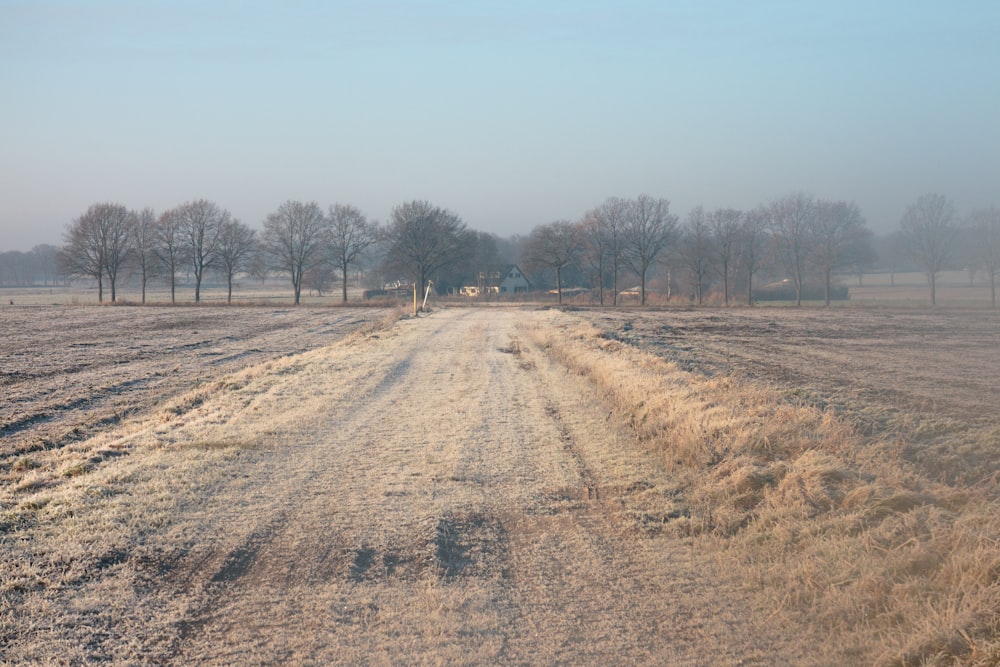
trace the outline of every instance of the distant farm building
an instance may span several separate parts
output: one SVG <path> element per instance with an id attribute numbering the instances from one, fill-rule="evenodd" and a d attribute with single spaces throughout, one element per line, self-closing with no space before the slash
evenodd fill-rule
<path id="1" fill-rule="evenodd" d="M 476 297 L 487 295 L 510 295 L 527 293 L 531 288 L 531 284 L 517 265 L 510 264 L 499 268 L 479 272 L 477 284 L 462 286 L 459 291 L 461 296 Z"/>
<path id="2" fill-rule="evenodd" d="M 376 289 L 366 290 L 363 294 L 363 299 L 368 300 L 378 298 L 388 298 L 392 299 L 403 298 L 412 298 L 413 294 L 413 288 L 412 283 L 404 280 L 397 280 L 384 285 L 382 289 Z"/>

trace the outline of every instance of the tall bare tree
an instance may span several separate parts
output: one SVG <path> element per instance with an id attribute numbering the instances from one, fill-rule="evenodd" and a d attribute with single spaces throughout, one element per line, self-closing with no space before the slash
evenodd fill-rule
<path id="1" fill-rule="evenodd" d="M 714 251 L 707 217 L 702 207 L 698 206 L 691 211 L 681 233 L 681 243 L 680 258 L 690 275 L 695 289 L 695 297 L 698 305 L 702 305 L 707 278 L 713 268 Z"/>
<path id="2" fill-rule="evenodd" d="M 201 286 L 206 270 L 211 268 L 216 263 L 219 238 L 223 224 L 228 222 L 231 217 L 229 212 L 210 201 L 199 199 L 182 205 L 173 210 L 173 215 L 177 216 L 184 239 L 186 259 L 190 262 L 195 281 L 195 303 L 200 302 Z"/>
<path id="3" fill-rule="evenodd" d="M 624 200 L 616 197 L 611 197 L 598 207 L 587 213 L 581 229 L 582 239 L 588 262 L 599 274 L 600 298 L 602 306 L 604 302 L 604 282 L 606 274 L 610 276 L 613 306 L 617 304 L 619 290 L 618 283 L 625 260 L 624 215 Z"/>
<path id="4" fill-rule="evenodd" d="M 106 231 L 105 239 L 106 245 L 104 254 L 105 262 L 105 270 L 108 277 L 112 303 L 117 301 L 117 293 L 116 289 L 120 272 L 129 260 L 133 247 L 133 241 L 132 234 L 134 213 L 121 205 L 113 205 L 105 210 L 104 224 Z"/>
<path id="5" fill-rule="evenodd" d="M 712 242 L 712 249 L 715 255 L 714 265 L 719 276 L 722 280 L 725 306 L 729 306 L 734 271 L 736 267 L 739 251 L 740 231 L 744 216 L 741 211 L 730 208 L 721 208 L 708 213 L 708 223 L 710 230 Z"/>
<path id="6" fill-rule="evenodd" d="M 171 304 L 176 303 L 176 286 L 177 272 L 186 261 L 188 245 L 185 241 L 183 221 L 178 209 L 171 209 L 161 214 L 156 223 L 155 232 L 155 251 L 159 266 L 169 283 L 171 296 Z"/>
<path id="7" fill-rule="evenodd" d="M 366 251 L 374 245 L 377 239 L 377 227 L 368 221 L 365 215 L 357 208 L 351 205 L 335 204 L 329 208 L 330 240 L 330 252 L 332 261 L 340 272 L 342 292 L 342 300 L 345 304 L 348 299 L 348 282 L 349 268 L 358 262 Z"/>
<path id="8" fill-rule="evenodd" d="M 329 241 L 328 228 L 328 221 L 318 204 L 311 202 L 286 201 L 274 212 L 268 215 L 264 223 L 263 243 L 269 257 L 271 268 L 289 274 L 293 288 L 295 305 L 299 305 L 303 279 L 306 272 L 326 261 L 326 248 Z"/>
<path id="9" fill-rule="evenodd" d="M 63 265 L 67 274 L 94 278 L 98 281 L 99 302 L 103 302 L 103 275 L 108 277 L 112 303 L 117 300 L 116 286 L 119 273 L 126 261 L 131 250 L 130 222 L 132 214 L 124 205 L 111 203 L 94 204 L 82 216 L 71 223 L 64 236 Z"/>
<path id="10" fill-rule="evenodd" d="M 238 220 L 232 219 L 222 223 L 220 230 L 218 245 L 218 258 L 217 265 L 227 282 L 227 304 L 232 302 L 232 294 L 233 280 L 236 274 L 247 269 L 257 248 L 256 232 Z"/>
<path id="11" fill-rule="evenodd" d="M 816 204 L 816 209 L 812 229 L 813 240 L 810 244 L 811 260 L 821 274 L 824 282 L 824 298 L 826 307 L 830 305 L 830 298 L 832 277 L 835 272 L 850 267 L 863 256 L 866 247 L 870 248 L 871 234 L 858 206 L 852 202 L 819 200 Z"/>
<path id="12" fill-rule="evenodd" d="M 404 275 L 414 280 L 414 288 L 419 292 L 436 273 L 457 261 L 463 249 L 468 245 L 467 227 L 456 214 L 421 200 L 414 200 L 397 205 L 392 211 L 389 222 L 384 231 L 387 264 Z"/>
<path id="13" fill-rule="evenodd" d="M 547 267 L 555 272 L 558 303 L 562 304 L 562 278 L 564 270 L 578 260 L 582 249 L 582 245 L 578 226 L 566 220 L 535 226 L 526 241 L 524 255 L 529 265 Z"/>
<path id="14" fill-rule="evenodd" d="M 786 196 L 772 203 L 769 208 L 771 235 L 777 258 L 793 282 L 796 294 L 796 305 L 801 306 L 803 286 L 807 271 L 816 216 L 816 203 L 812 196 L 799 192 Z"/>
<path id="15" fill-rule="evenodd" d="M 972 212 L 970 216 L 970 224 L 972 228 L 976 244 L 975 258 L 980 266 L 985 272 L 990 282 L 991 298 L 991 304 L 993 308 L 997 308 L 996 289 L 996 281 L 997 275 L 1000 271 L 1000 211 L 994 205 L 986 209 L 979 209 Z"/>
<path id="16" fill-rule="evenodd" d="M 906 250 L 924 273 L 927 278 L 930 290 L 931 306 L 936 305 L 936 277 L 944 269 L 952 251 L 958 231 L 955 206 L 946 196 L 930 193 L 921 196 L 907 208 L 901 219 L 900 224 Z"/>
<path id="17" fill-rule="evenodd" d="M 97 215 L 90 215 L 93 207 L 86 213 L 69 224 L 64 233 L 64 242 L 59 254 L 60 269 L 67 277 L 92 278 L 97 282 L 99 302 L 103 302 L 104 248 L 101 231 L 97 221 Z"/>
<path id="18" fill-rule="evenodd" d="M 742 270 L 746 275 L 746 294 L 748 306 L 753 306 L 753 278 L 760 267 L 762 254 L 767 234 L 767 222 L 768 216 L 766 209 L 759 207 L 750 211 L 745 215 L 740 228 L 740 239 L 739 260 Z"/>
<path id="19" fill-rule="evenodd" d="M 156 247 L 157 249 L 156 217 L 154 211 L 150 208 L 145 208 L 132 216 L 132 234 L 133 244 L 132 265 L 139 271 L 141 286 L 141 303 L 146 304 L 147 284 L 154 271 L 157 263 Z"/>
<path id="20" fill-rule="evenodd" d="M 640 303 L 645 306 L 647 293 L 646 284 L 649 269 L 667 248 L 676 232 L 677 224 L 677 217 L 669 212 L 669 200 L 662 198 L 655 198 L 644 194 L 623 203 L 623 221 L 624 255 L 629 266 L 640 278 Z"/>

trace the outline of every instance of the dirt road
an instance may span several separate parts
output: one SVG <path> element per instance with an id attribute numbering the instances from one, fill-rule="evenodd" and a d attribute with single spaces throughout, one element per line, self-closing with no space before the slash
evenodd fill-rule
<path id="1" fill-rule="evenodd" d="M 670 475 L 615 427 L 585 381 L 549 361 L 524 333 L 564 314 L 516 309 L 455 310 L 399 323 L 375 336 L 356 338 L 252 369 L 218 383 L 216 392 L 181 412 L 159 413 L 139 424 L 121 425 L 88 447 L 106 449 L 125 442 L 129 453 L 55 491 L 36 490 L 37 516 L 33 523 L 4 537 L 4 556 L 17 571 L 6 576 L 0 645 L 6 660 L 190 664 L 791 664 L 803 655 L 768 624 L 769 609 L 754 609 L 743 586 L 703 559 L 683 538 L 637 528 L 636 516 L 668 516 L 674 490 Z"/>

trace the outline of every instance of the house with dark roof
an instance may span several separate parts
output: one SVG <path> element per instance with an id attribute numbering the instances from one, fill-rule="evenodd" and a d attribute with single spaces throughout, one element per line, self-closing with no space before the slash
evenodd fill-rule
<path id="1" fill-rule="evenodd" d="M 517 265 L 510 264 L 478 273 L 478 284 L 462 286 L 460 294 L 465 296 L 500 295 L 511 295 L 527 293 L 531 288 L 530 282 Z"/>

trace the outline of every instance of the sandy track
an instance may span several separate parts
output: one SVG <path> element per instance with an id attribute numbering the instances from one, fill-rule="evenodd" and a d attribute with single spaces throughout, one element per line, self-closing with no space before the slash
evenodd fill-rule
<path id="1" fill-rule="evenodd" d="M 767 626 L 768 610 L 752 608 L 744 587 L 699 559 L 690 544 L 664 533 L 636 531 L 635 513 L 669 511 L 674 486 L 668 475 L 615 428 L 585 382 L 552 363 L 526 340 L 524 327 L 544 326 L 559 313 L 500 310 L 442 310 L 422 319 L 404 321 L 381 335 L 309 352 L 238 377 L 214 397 L 171 421 L 147 423 L 117 435 L 133 442 L 133 455 L 102 468 L 44 505 L 38 526 L 5 539 L 6 556 L 33 558 L 35 572 L 5 594 L 2 640 L 6 659 L 192 664 L 609 664 L 780 664 L 794 661 L 799 650 L 778 639 L 778 630 Z"/>

